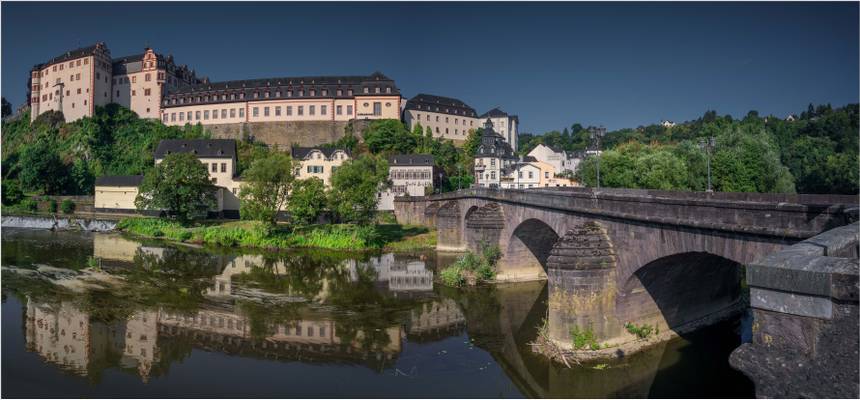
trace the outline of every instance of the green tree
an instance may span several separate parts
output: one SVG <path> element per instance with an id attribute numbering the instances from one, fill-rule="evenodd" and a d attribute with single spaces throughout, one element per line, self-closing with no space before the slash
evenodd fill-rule
<path id="1" fill-rule="evenodd" d="M 481 136 L 483 131 L 482 127 L 477 129 L 470 130 L 466 140 L 463 145 L 464 154 L 466 158 L 473 158 L 481 142 Z"/>
<path id="2" fill-rule="evenodd" d="M 20 168 L 18 176 L 23 189 L 38 191 L 45 194 L 59 194 L 66 184 L 66 169 L 54 147 L 55 146 L 46 139 L 40 139 L 31 145 L 24 147 L 18 164 Z"/>
<path id="3" fill-rule="evenodd" d="M 5 97 L 2 97 L 2 118 L 5 118 L 4 119 L 8 116 L 12 114 L 12 108 L 11 103 L 6 100 Z"/>
<path id="4" fill-rule="evenodd" d="M 300 225 L 306 225 L 314 223 L 325 208 L 326 202 L 326 196 L 324 182 L 315 176 L 307 179 L 299 180 L 293 183 L 293 188 L 287 209 L 293 222 Z"/>
<path id="5" fill-rule="evenodd" d="M 293 161 L 290 156 L 279 152 L 274 152 L 263 158 L 257 160 L 242 174 L 243 184 L 240 194 L 242 201 L 240 212 L 243 218 L 263 221 L 272 226 L 276 224 L 278 211 L 286 208 L 288 204 L 297 166 Z"/>
<path id="6" fill-rule="evenodd" d="M 403 123 L 398 120 L 392 119 L 385 119 L 383 120 L 376 120 L 370 123 L 363 133 L 364 142 L 368 147 L 371 153 L 378 154 L 383 152 L 388 153 L 400 153 L 405 154 L 412 153 L 418 145 L 418 141 L 421 136 L 417 137 L 407 130 Z"/>
<path id="7" fill-rule="evenodd" d="M 2 205 L 12 205 L 17 204 L 24 199 L 24 194 L 21 190 L 20 186 L 17 180 L 9 179 L 3 179 L 2 184 L 0 187 L 0 192 L 2 192 Z"/>
<path id="8" fill-rule="evenodd" d="M 165 210 L 168 216 L 176 219 L 182 223 L 186 223 L 206 217 L 208 211 L 216 206 L 215 193 L 217 189 L 210 181 L 209 175 L 205 167 L 192 153 L 175 153 L 168 155 L 157 165 L 146 173 L 139 189 L 135 204 L 138 209 L 153 210 Z"/>
<path id="9" fill-rule="evenodd" d="M 345 162 L 332 174 L 331 183 L 332 187 L 329 193 L 329 206 L 339 219 L 345 222 L 360 224 L 366 224 L 373 220 L 377 207 L 377 192 L 388 186 L 388 163 L 381 156 L 363 155 L 356 159 Z"/>

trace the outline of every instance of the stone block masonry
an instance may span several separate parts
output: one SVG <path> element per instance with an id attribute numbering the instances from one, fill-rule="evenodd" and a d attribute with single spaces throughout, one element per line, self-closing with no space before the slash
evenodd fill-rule
<path id="1" fill-rule="evenodd" d="M 857 398 L 860 394 L 860 336 L 858 332 L 858 272 L 858 245 L 860 241 L 860 225 L 856 223 L 831 230 L 767 256 L 749 265 L 747 277 L 754 319 L 752 343 L 746 343 L 733 352 L 729 362 L 755 382 L 757 397 Z"/>
<path id="2" fill-rule="evenodd" d="M 205 125 L 204 129 L 212 134 L 212 138 L 242 140 L 247 137 L 252 137 L 256 140 L 274 148 L 285 150 L 291 149 L 293 145 L 304 147 L 312 147 L 334 142 L 344 137 L 350 131 L 361 140 L 361 133 L 369 124 L 370 120 L 354 120 L 352 121 L 293 121 L 259 122 L 250 122 L 226 124 L 215 124 Z"/>

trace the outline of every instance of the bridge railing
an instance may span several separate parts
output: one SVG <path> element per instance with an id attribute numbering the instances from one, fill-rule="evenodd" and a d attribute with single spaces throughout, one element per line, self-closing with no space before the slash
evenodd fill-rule
<path id="1" fill-rule="evenodd" d="M 808 195 L 741 193 L 710 193 L 625 189 L 560 188 L 552 189 L 503 189 L 471 188 L 463 190 L 423 197 L 411 197 L 396 198 L 395 202 L 433 202 L 472 198 L 477 198 L 503 203 L 563 211 L 607 218 L 613 218 L 674 225 L 794 238 L 806 238 L 833 227 L 845 225 L 856 218 L 858 196 L 830 195 Z"/>

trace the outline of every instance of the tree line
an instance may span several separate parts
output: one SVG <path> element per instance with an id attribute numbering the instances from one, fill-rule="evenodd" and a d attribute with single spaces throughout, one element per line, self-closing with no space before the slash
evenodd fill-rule
<path id="1" fill-rule="evenodd" d="M 711 137 L 716 138 L 716 146 L 711 154 L 712 185 L 715 191 L 743 192 L 814 193 L 857 194 L 860 180 L 858 150 L 858 103 L 834 109 L 829 105 L 810 106 L 793 120 L 761 115 L 752 110 L 741 120 L 709 110 L 700 118 L 670 127 L 655 124 L 607 132 L 602 141 L 600 161 L 601 187 L 703 191 L 707 185 L 707 162 L 705 150 L 699 147 L 699 141 Z M 575 123 L 569 128 L 539 135 L 521 134 L 520 139 L 520 152 L 525 155 L 540 143 L 570 151 L 582 151 L 590 148 L 592 144 L 588 127 Z M 596 186 L 596 157 L 588 157 L 581 163 L 576 178 L 586 186 Z"/>

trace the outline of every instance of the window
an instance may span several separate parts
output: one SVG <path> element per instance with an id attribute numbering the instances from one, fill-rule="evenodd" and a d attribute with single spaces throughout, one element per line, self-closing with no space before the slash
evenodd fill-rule
<path id="1" fill-rule="evenodd" d="M 181 112 L 178 114 L 179 120 L 180 121 L 184 121 L 184 117 L 185 113 Z"/>
<path id="2" fill-rule="evenodd" d="M 253 98 L 256 99 L 259 97 L 259 93 L 258 92 L 254 92 L 253 94 Z"/>
<path id="3" fill-rule="evenodd" d="M 439 116 L 436 116 L 435 118 L 435 122 L 439 122 L 440 120 Z"/>
<path id="4" fill-rule="evenodd" d="M 321 105 L 320 108 L 320 114 L 322 115 L 326 115 L 327 113 L 327 106 L 325 105 Z"/>
<path id="5" fill-rule="evenodd" d="M 337 89 L 336 94 L 338 96 L 342 96 L 342 89 Z"/>
<path id="6" fill-rule="evenodd" d="M 118 89 L 116 92 L 116 97 L 120 97 L 120 92 Z M 80 94 L 80 90 L 79 88 L 79 92 Z"/>
<path id="7" fill-rule="evenodd" d="M 145 80 L 146 82 L 150 82 L 151 80 L 151 75 L 150 73 L 146 73 L 145 76 Z"/>
<path id="8" fill-rule="evenodd" d="M 341 105 L 337 105 L 336 108 L 336 115 L 342 115 L 342 107 Z"/>
<path id="9" fill-rule="evenodd" d="M 310 92 L 310 96 L 315 96 L 316 94 L 316 93 L 315 89 L 311 89 Z"/>
<path id="10" fill-rule="evenodd" d="M 176 120 L 176 113 L 171 113 L 171 122 L 175 122 Z"/>
<path id="11" fill-rule="evenodd" d="M 193 112 L 189 111 L 187 113 L 187 120 L 191 121 L 192 119 L 192 113 Z"/>
<path id="12" fill-rule="evenodd" d="M 132 83 L 136 83 L 136 76 L 132 76 L 131 81 Z M 98 75 L 97 73 L 97 77 L 98 79 Z"/>
<path id="13" fill-rule="evenodd" d="M 304 107 L 302 106 L 298 106 L 298 115 L 303 115 Z"/>
<path id="14" fill-rule="evenodd" d="M 311 165 L 307 166 L 307 172 L 309 173 L 316 174 L 320 174 L 324 172 L 324 167 L 322 166 L 309 166 Z"/>
<path id="15" fill-rule="evenodd" d="M 239 108 L 239 116 L 240 118 L 244 118 L 245 116 L 245 109 L 243 108 Z"/>
<path id="16" fill-rule="evenodd" d="M 328 94 L 327 89 L 323 89 L 322 92 L 321 90 L 322 96 L 327 96 Z"/>
<path id="17" fill-rule="evenodd" d="M 205 169 L 208 171 L 209 167 L 209 164 L 207 163 L 203 163 Z"/>
<path id="18" fill-rule="evenodd" d="M 381 114 L 381 109 L 382 105 L 381 102 L 374 102 L 373 105 L 373 115 L 378 116 L 382 115 Z"/>
<path id="19" fill-rule="evenodd" d="M 264 106 L 264 116 L 266 117 L 270 116 L 270 107 L 266 106 L 265 108 Z"/>
<path id="20" fill-rule="evenodd" d="M 531 179 L 533 178 L 533 171 L 529 171 L 528 174 L 528 178 Z"/>
<path id="21" fill-rule="evenodd" d="M 367 94 L 368 92 L 369 94 L 369 88 L 365 87 L 363 89 L 363 93 Z"/>
<path id="22" fill-rule="evenodd" d="M 147 89 L 149 88 L 145 89 L 145 96 L 150 96 L 151 94 L 151 89 Z"/>
<path id="23" fill-rule="evenodd" d="M 227 117 L 227 111 L 226 109 L 222 109 L 221 112 L 221 117 L 222 119 L 226 119 Z"/>
<path id="24" fill-rule="evenodd" d="M 269 93 L 268 91 L 264 93 L 264 98 L 269 98 L 270 96 L 270 91 Z"/>
<path id="25" fill-rule="evenodd" d="M 164 123 L 168 122 L 168 116 L 169 115 L 165 114 L 163 116 L 163 122 L 166 122 Z"/>
<path id="26" fill-rule="evenodd" d="M 281 108 L 280 106 L 276 106 L 275 109 L 275 116 L 280 116 L 281 114 Z"/>
<path id="27" fill-rule="evenodd" d="M 348 89 L 347 94 L 348 92 L 348 96 L 353 96 L 353 91 L 352 89 Z"/>
<path id="28" fill-rule="evenodd" d="M 226 171 L 227 164 L 225 163 L 221 163 L 221 172 L 223 173 L 227 172 Z"/>
<path id="29" fill-rule="evenodd" d="M 353 115 L 353 106 L 351 105 L 347 105 L 347 115 Z"/>
<path id="30" fill-rule="evenodd" d="M 255 117 L 258 117 L 259 115 L 259 111 L 258 107 L 253 107 L 252 111 L 252 115 Z"/>
<path id="31" fill-rule="evenodd" d="M 80 59 L 76 61 L 76 66 L 81 66 L 81 61 Z"/>
<path id="32" fill-rule="evenodd" d="M 235 118 L 236 114 L 236 109 L 230 109 L 230 118 Z"/>
<path id="33" fill-rule="evenodd" d="M 549 178 L 549 172 L 545 172 L 545 174 L 544 172 L 545 178 Z"/>
<path id="34" fill-rule="evenodd" d="M 136 90 L 132 90 L 132 96 L 136 96 Z"/>
<path id="35" fill-rule="evenodd" d="M 315 105 L 310 105 L 309 108 L 309 115 L 315 115 Z"/>
<path id="36" fill-rule="evenodd" d="M 203 113 L 204 120 L 208 120 L 209 118 L 209 110 L 204 110 Z"/>
<path id="37" fill-rule="evenodd" d="M 78 93 L 76 94 L 81 94 L 81 88 L 77 88 L 76 92 Z"/>
<path id="38" fill-rule="evenodd" d="M 200 111 L 196 111 L 195 114 L 195 120 L 200 120 L 201 114 L 201 112 Z"/>
<path id="39" fill-rule="evenodd" d="M 212 118 L 214 119 L 218 119 L 218 110 L 212 110 Z"/>
<path id="40" fill-rule="evenodd" d="M 287 106 L 286 109 L 286 114 L 287 116 L 291 116 L 293 112 L 293 110 L 292 106 Z"/>

